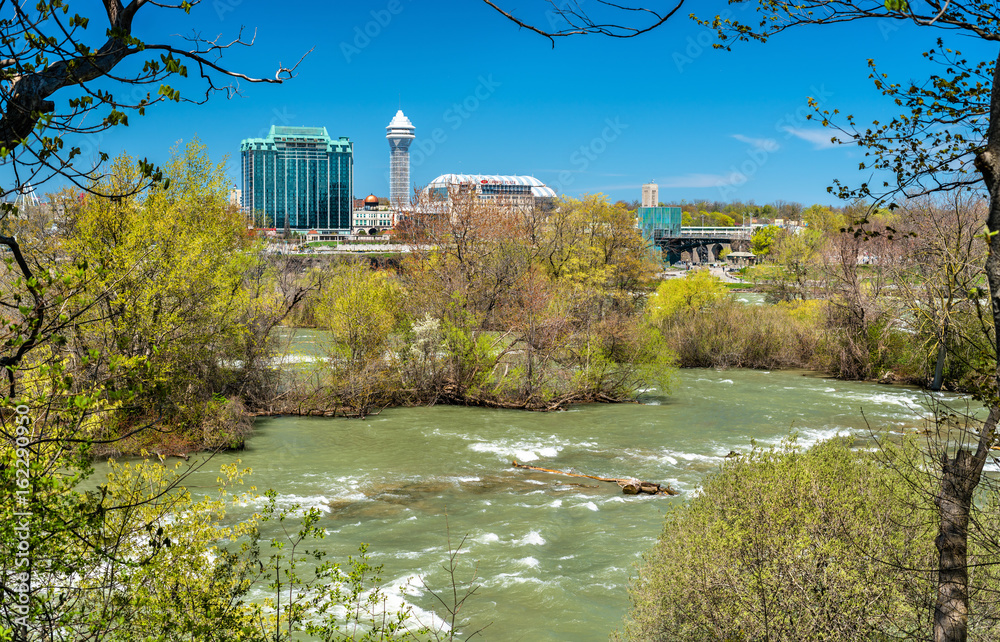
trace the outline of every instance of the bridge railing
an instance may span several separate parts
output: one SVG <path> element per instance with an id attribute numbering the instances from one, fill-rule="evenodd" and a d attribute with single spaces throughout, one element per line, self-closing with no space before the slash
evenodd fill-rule
<path id="1" fill-rule="evenodd" d="M 758 228 L 763 226 L 757 225 L 750 226 L 724 227 L 682 227 L 680 233 L 680 238 L 700 238 L 709 237 L 718 238 L 723 237 L 735 239 L 749 239 Z"/>

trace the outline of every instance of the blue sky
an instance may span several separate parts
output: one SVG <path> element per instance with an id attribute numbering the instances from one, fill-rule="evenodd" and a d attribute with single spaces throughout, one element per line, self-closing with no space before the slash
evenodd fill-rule
<path id="1" fill-rule="evenodd" d="M 236 183 L 240 139 L 264 135 L 270 125 L 325 126 L 333 137 L 348 136 L 355 144 L 355 196 L 388 195 L 388 149 L 384 129 L 400 105 L 415 126 L 417 138 L 411 149 L 411 178 L 417 187 L 444 173 L 532 174 L 567 196 L 601 192 L 616 200 L 639 198 L 641 184 L 655 179 L 663 202 L 704 199 L 837 203 L 825 190 L 834 178 L 855 184 L 871 176 L 857 170 L 863 153 L 855 147 L 829 145 L 830 132 L 806 117 L 808 96 L 856 116 L 863 123 L 893 115 L 868 78 L 867 60 L 872 57 L 899 80 L 926 75 L 927 67 L 920 55 L 940 33 L 882 20 L 790 31 L 765 44 L 741 43 L 728 52 L 711 49 L 708 31 L 685 16 L 690 10 L 708 16 L 727 9 L 725 3 L 701 0 L 655 32 L 625 41 L 592 36 L 561 39 L 554 48 L 543 37 L 521 30 L 480 1 L 379 0 L 353 3 L 286 2 L 280 11 L 262 0 L 206 0 L 187 16 L 146 6 L 135 20 L 136 35 L 149 40 L 197 29 L 205 37 L 234 37 L 241 26 L 257 33 L 254 47 L 226 53 L 226 64 L 252 75 L 272 76 L 279 63 L 290 64 L 311 48 L 295 79 L 280 85 L 241 84 L 242 95 L 228 100 L 219 94 L 202 106 L 170 104 L 131 119 L 131 125 L 89 141 L 84 150 L 123 151 L 162 163 L 172 145 L 198 135 L 216 160 L 226 155 Z M 970 55 L 996 55 L 971 41 L 951 40 Z M 510 8 L 543 7 L 540 0 L 498 3 Z M 540 8 L 525 14 L 548 24 Z M 750 9 L 733 9 L 737 18 L 750 18 Z M 198 85 L 183 88 L 192 96 Z"/>

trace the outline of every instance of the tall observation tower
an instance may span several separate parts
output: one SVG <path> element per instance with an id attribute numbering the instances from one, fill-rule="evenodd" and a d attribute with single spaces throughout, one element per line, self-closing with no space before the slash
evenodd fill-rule
<path id="1" fill-rule="evenodd" d="M 387 127 L 386 137 L 390 146 L 390 202 L 393 207 L 398 208 L 409 202 L 410 194 L 409 163 L 408 148 L 415 137 L 414 133 L 415 128 L 400 108 Z"/>

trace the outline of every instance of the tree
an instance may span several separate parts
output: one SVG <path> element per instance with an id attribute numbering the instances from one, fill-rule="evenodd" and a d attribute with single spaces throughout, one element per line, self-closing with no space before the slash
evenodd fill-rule
<path id="1" fill-rule="evenodd" d="M 0 197 L 17 191 L 27 181 L 37 185 L 57 174 L 69 179 L 83 189 L 93 188 L 94 167 L 79 167 L 80 147 L 63 145 L 66 135 L 91 134 L 121 125 L 127 126 L 129 114 L 144 115 L 148 107 L 167 101 L 205 102 L 216 91 L 232 96 L 237 90 L 234 84 L 218 84 L 218 80 L 277 83 L 291 77 L 295 68 L 279 68 L 273 78 L 257 78 L 229 69 L 220 60 L 226 49 L 253 44 L 240 34 L 228 43 L 196 37 L 182 39 L 183 45 L 143 41 L 133 29 L 134 17 L 149 4 L 162 13 L 171 10 L 189 12 L 200 0 L 170 6 L 151 3 L 146 0 L 103 0 L 104 16 L 70 14 L 67 2 L 42 2 L 29 6 L 10 4 L 11 16 L 0 26 L 0 70 L 0 153 L 12 166 L 21 184 L 0 190 Z M 205 95 L 193 98 L 168 84 L 188 77 L 190 64 L 202 84 Z M 144 85 L 158 86 L 155 94 L 133 90 Z M 147 179 L 157 174 L 148 163 L 142 166 Z M 132 63 L 126 71 L 119 74 L 116 69 L 126 59 Z M 63 108 L 57 110 L 56 93 Z M 96 88 L 96 81 L 107 83 Z"/>
<path id="2" fill-rule="evenodd" d="M 118 126 L 127 126 L 129 114 L 144 115 L 148 107 L 168 101 L 203 102 L 218 91 L 231 96 L 237 91 L 234 84 L 219 84 L 219 80 L 278 83 L 292 76 L 294 68 L 279 68 L 274 78 L 257 78 L 229 69 L 219 59 L 228 48 L 253 44 L 239 35 L 230 42 L 210 41 L 195 37 L 183 39 L 187 49 L 172 43 L 144 42 L 133 30 L 134 16 L 148 4 L 160 11 L 190 11 L 200 0 L 168 6 L 137 0 L 124 4 L 119 0 L 103 0 L 104 15 L 99 17 L 70 13 L 68 3 L 57 0 L 25 6 L 9 2 L 12 15 L 0 23 L 0 155 L 16 178 L 16 184 L 0 188 L 0 199 L 20 191 L 29 181 L 36 187 L 55 176 L 62 176 L 84 190 L 94 191 L 99 183 L 98 166 L 109 157 L 102 152 L 94 166 L 81 157 L 81 147 L 65 143 L 75 135 L 89 135 Z M 6 370 L 10 386 L 7 396 L 14 396 L 14 373 L 25 354 L 48 338 L 42 331 L 48 306 L 44 296 L 44 287 L 34 275 L 43 267 L 24 255 L 15 236 L 0 232 L 0 245 L 8 247 L 26 297 L 33 301 L 6 330 L 3 344 L 13 351 L 0 356 L 0 366 Z M 137 163 L 142 180 L 129 187 L 134 191 L 164 178 L 160 171 L 145 159 Z M 203 95 L 192 99 L 167 83 L 174 82 L 196 86 L 188 77 L 188 64 L 196 71 Z M 115 71 L 124 60 L 138 62 L 119 75 Z M 0 212 L 0 223 L 13 216 L 9 207 Z M 135 90 L 148 85 L 158 86 L 156 94 Z M 115 199 L 126 194 L 111 194 Z"/>
<path id="3" fill-rule="evenodd" d="M 262 244 L 248 236 L 243 215 L 228 202 L 228 181 L 224 165 L 212 163 L 204 146 L 194 139 L 183 150 L 177 149 L 163 171 L 171 188 L 146 190 L 114 200 L 90 196 L 67 222 L 74 232 L 62 240 L 63 262 L 96 266 L 85 287 L 64 301 L 64 312 L 74 317 L 60 358 L 68 359 L 77 381 L 75 391 L 86 392 L 91 383 L 100 381 L 120 390 L 142 387 L 143 395 L 108 417 L 104 439 L 158 416 L 161 431 L 175 430 L 179 447 L 213 447 L 239 445 L 249 425 L 241 409 L 247 391 L 260 386 L 270 375 L 264 362 L 270 355 L 269 331 L 286 311 L 274 292 L 246 286 L 266 271 Z M 120 155 L 98 191 L 130 190 L 143 179 L 137 161 Z M 231 427 L 214 421 L 227 405 L 235 412 Z M 138 452 L 143 442 L 118 444 L 117 452 Z M 216 435 L 199 429 L 207 422 L 212 424 Z M 90 353 L 100 354 L 100 359 L 89 359 Z"/>
<path id="4" fill-rule="evenodd" d="M 400 285 L 386 271 L 374 271 L 365 263 L 344 263 L 333 267 L 325 273 L 315 312 L 316 322 L 330 333 L 330 359 L 322 374 L 326 378 L 322 383 L 338 391 L 339 405 L 350 406 L 360 415 L 367 414 L 373 406 L 398 398 L 394 389 L 401 388 L 398 373 L 393 372 L 395 364 L 392 353 L 396 346 L 395 337 L 407 322 L 403 311 L 404 293 Z"/>
<path id="5" fill-rule="evenodd" d="M 1000 81 L 997 61 L 985 60 L 970 64 L 960 54 L 944 45 L 943 36 L 927 58 L 944 63 L 945 73 L 903 85 L 889 83 L 871 62 L 875 87 L 906 110 L 886 123 L 862 130 L 843 130 L 872 157 L 871 168 L 893 172 L 893 182 L 884 181 L 881 190 L 865 183 L 854 189 L 837 182 L 843 197 L 874 197 L 878 205 L 898 194 L 918 194 L 970 186 L 984 186 L 990 198 L 986 221 L 990 250 L 985 263 L 994 327 L 1000 327 L 1000 244 L 993 232 L 1000 231 Z M 969 516 L 973 497 L 989 452 L 996 439 L 996 428 L 1000 415 L 1000 344 L 994 336 L 993 383 L 989 392 L 982 397 L 991 411 L 982 428 L 952 453 L 941 448 L 941 486 L 936 498 L 941 524 L 936 542 L 939 552 L 938 596 L 934 614 L 934 636 L 937 641 L 966 640 L 969 615 L 968 563 Z M 954 31 L 988 42 L 1000 42 L 1000 11 L 993 5 L 971 2 L 859 3 L 848 0 L 792 3 L 760 1 L 759 8 L 763 19 L 758 27 L 718 18 L 703 22 L 717 28 L 721 39 L 766 41 L 770 36 L 796 26 L 836 23 L 861 19 L 892 19 L 940 30 L 942 34 Z M 837 111 L 820 110 L 822 124 L 831 125 Z M 853 118 L 847 117 L 848 127 L 854 128 Z"/>
<path id="6" fill-rule="evenodd" d="M 2 321 L 0 365 L 7 380 L 0 410 L 0 432 L 7 447 L 1 451 L 0 488 L 19 503 L 4 505 L 0 541 L 7 552 L 22 541 L 39 554 L 26 567 L 18 564 L 24 580 L 15 582 L 5 571 L 0 587 L 4 596 L 3 625 L 18 640 L 27 639 L 26 616 L 50 633 L 62 631 L 58 599 L 46 581 L 54 572 L 68 578 L 85 564 L 113 562 L 115 547 L 102 533 L 111 512 L 127 510 L 102 494 L 80 492 L 77 485 L 90 473 L 89 456 L 95 441 L 107 445 L 124 436 L 96 437 L 106 418 L 143 395 L 140 386 L 120 385 L 124 372 L 142 377 L 143 359 L 130 360 L 89 347 L 75 358 L 63 351 L 85 319 L 104 322 L 95 312 L 100 304 L 113 304 L 116 283 L 95 294 L 92 284 L 107 276 L 106 265 L 54 260 L 59 241 L 35 240 L 22 244 L 17 232 L 36 222 L 22 220 L 11 206 L 0 209 L 0 244 L 8 252 L 0 279 Z M 231 96 L 237 89 L 229 81 L 280 83 L 291 76 L 294 68 L 280 68 L 273 79 L 255 78 L 230 69 L 219 60 L 228 48 L 252 44 L 240 36 L 229 42 L 177 37 L 176 42 L 144 42 L 132 28 L 137 12 L 189 11 L 199 0 L 168 5 L 142 0 L 104 0 L 100 15 L 73 14 L 66 2 L 3 3 L 6 12 L 0 24 L 0 157 L 15 179 L 0 189 L 0 199 L 59 175 L 91 194 L 100 194 L 99 187 L 121 188 L 106 195 L 124 208 L 134 207 L 125 200 L 154 183 L 166 184 L 164 173 L 147 161 L 138 161 L 125 182 L 103 181 L 98 168 L 108 157 L 102 153 L 95 164 L 81 157 L 81 148 L 70 142 L 75 135 L 85 136 L 127 123 L 130 115 L 142 115 L 154 104 L 181 101 L 202 102 L 218 91 Z M 155 422 L 140 422 L 123 436 L 149 431 Z M 49 569 L 35 566 L 46 552 L 51 553 Z M 91 609 L 86 617 L 100 618 L 104 611 Z M 31 533 L 14 530 L 29 521 Z M 14 520 L 14 510 L 32 515 Z M 15 611 L 11 596 L 23 600 Z M 167 249 L 149 248 L 149 255 Z M 168 83 L 182 84 L 185 93 Z M 16 476 L 17 465 L 27 478 Z"/>
<path id="7" fill-rule="evenodd" d="M 819 232 L 826 235 L 831 235 L 840 231 L 847 226 L 848 222 L 843 214 L 831 208 L 822 206 L 818 204 L 814 204 L 800 212 L 802 220 L 806 226 Z"/>
<path id="8" fill-rule="evenodd" d="M 893 279 L 893 285 L 906 303 L 909 315 L 913 318 L 912 329 L 925 343 L 933 365 L 929 389 L 940 390 L 946 381 L 961 388 L 980 391 L 989 379 L 989 371 L 982 366 L 989 360 L 989 347 L 992 324 L 988 308 L 982 304 L 983 267 L 986 251 L 985 237 L 980 233 L 985 201 L 969 191 L 958 190 L 951 193 L 905 200 L 900 204 L 898 228 L 907 235 L 907 249 Z"/>
<path id="9" fill-rule="evenodd" d="M 759 228 L 755 231 L 751 238 L 751 252 L 756 256 L 760 257 L 769 255 L 771 251 L 776 238 L 781 232 L 781 228 L 771 225 Z"/>
<path id="10" fill-rule="evenodd" d="M 421 248 L 405 260 L 400 279 L 406 290 L 405 306 L 414 323 L 408 349 L 402 351 L 403 372 L 429 376 L 434 385 L 417 380 L 407 387 L 429 394 L 431 400 L 508 407 L 553 409 L 574 401 L 610 401 L 631 398 L 642 382 L 669 372 L 670 352 L 659 350 L 661 340 L 642 324 L 641 303 L 655 266 L 630 213 L 599 195 L 558 202 L 551 210 L 529 209 L 478 198 L 474 192 L 455 189 L 447 203 L 427 203 L 410 223 Z"/>
<path id="11" fill-rule="evenodd" d="M 889 380 L 900 364 L 906 361 L 903 357 L 905 345 L 913 339 L 898 325 L 903 312 L 898 299 L 889 295 L 893 290 L 892 275 L 897 273 L 906 246 L 890 239 L 888 220 L 879 214 L 870 223 L 871 237 L 843 231 L 831 232 L 825 243 L 824 249 L 817 258 L 816 281 L 826 299 L 828 346 L 826 367 L 828 371 L 847 378 Z M 848 208 L 848 215 L 858 215 L 865 210 L 865 204 L 857 203 Z"/>
<path id="12" fill-rule="evenodd" d="M 728 296 L 728 291 L 721 279 L 713 275 L 707 269 L 689 270 L 683 278 L 664 280 L 649 298 L 646 312 L 653 324 L 660 324 L 665 320 L 677 315 L 689 315 L 708 310 L 722 301 Z"/>
<path id="13" fill-rule="evenodd" d="M 855 120 L 848 115 L 846 127 L 836 125 L 837 110 L 818 110 L 816 114 L 824 126 L 834 126 L 849 139 L 865 148 L 870 161 L 860 166 L 891 173 L 892 177 L 876 187 L 864 182 L 856 188 L 834 181 L 840 197 L 873 197 L 879 207 L 902 193 L 911 196 L 963 187 L 985 189 L 989 204 L 985 220 L 990 251 L 985 262 L 994 327 L 1000 327 L 1000 87 L 1000 58 L 969 61 L 943 39 L 955 33 L 987 43 L 1000 43 L 1000 10 L 992 3 L 956 0 L 911 2 L 891 0 L 807 0 L 801 1 L 757 0 L 758 22 L 745 23 L 724 15 L 698 21 L 717 31 L 722 47 L 729 50 L 732 42 L 763 41 L 792 28 L 870 20 L 890 20 L 941 33 L 937 47 L 925 53 L 928 60 L 943 63 L 944 72 L 901 84 L 891 82 L 870 62 L 875 87 L 902 109 L 902 114 L 868 128 L 855 128 Z M 941 483 L 936 502 L 940 510 L 938 599 L 935 607 L 934 636 L 938 642 L 966 639 L 969 613 L 967 550 L 970 506 L 990 450 L 996 440 L 1000 409 L 1000 341 L 994 334 L 991 391 L 982 395 L 990 414 L 980 429 L 951 453 L 941 450 Z M 493 5 L 511 20 L 549 38 L 586 34 L 633 37 L 660 26 L 683 5 L 683 0 L 665 14 L 644 7 L 601 2 L 594 17 L 577 5 L 555 8 L 568 27 L 550 32 L 533 26 Z"/>
<path id="14" fill-rule="evenodd" d="M 780 295 L 772 289 L 771 298 L 780 300 L 809 299 L 809 286 L 808 281 L 810 269 L 815 265 L 816 259 L 826 239 L 821 231 L 811 228 L 794 230 L 781 230 L 771 246 L 768 256 L 780 268 L 779 283 Z"/>
<path id="15" fill-rule="evenodd" d="M 795 202 L 789 202 L 782 200 L 776 200 L 772 205 L 778 217 L 787 220 L 798 220 L 802 213 L 803 209 L 802 204 Z"/>

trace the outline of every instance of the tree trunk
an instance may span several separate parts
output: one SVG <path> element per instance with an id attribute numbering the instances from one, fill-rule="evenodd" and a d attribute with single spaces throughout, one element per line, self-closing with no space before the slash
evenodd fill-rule
<path id="1" fill-rule="evenodd" d="M 933 380 L 929 389 L 933 391 L 939 391 L 943 384 L 943 373 L 947 349 L 947 345 L 945 339 L 947 331 L 947 320 L 945 323 L 945 329 L 939 339 L 937 360 Z"/>
<path id="2" fill-rule="evenodd" d="M 971 453 L 964 443 L 957 444 L 953 458 L 949 454 L 949 444 L 942 444 L 940 491 L 935 501 L 939 514 L 939 533 L 935 542 L 939 552 L 939 570 L 938 593 L 933 622 L 935 642 L 966 642 L 969 615 L 967 550 L 968 546 L 968 527 L 973 494 L 979 483 L 984 464 L 994 440 L 1000 412 L 998 397 L 1000 390 L 1000 344 L 994 334 L 994 389 L 987 400 L 991 412 L 979 433 L 975 454 Z M 989 253 L 986 260 L 985 271 L 990 291 L 991 305 L 995 328 L 1000 328 L 1000 58 L 995 67 L 991 93 L 991 111 L 985 146 L 975 159 L 975 166 L 982 176 L 989 193 L 989 211 L 986 223 Z"/>
<path id="3" fill-rule="evenodd" d="M 965 642 L 967 638 L 968 610 L 968 573 L 967 560 L 968 526 L 973 492 L 978 483 L 978 472 L 972 454 L 960 448 L 953 459 L 945 451 L 942 455 L 941 488 L 935 502 L 939 510 L 940 528 L 935 542 L 939 553 L 939 578 L 937 599 L 934 614 L 934 642 Z"/>

